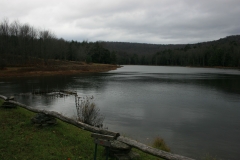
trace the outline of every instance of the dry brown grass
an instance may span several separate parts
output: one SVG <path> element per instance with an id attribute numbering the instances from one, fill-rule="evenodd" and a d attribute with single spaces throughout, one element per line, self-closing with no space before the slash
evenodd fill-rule
<path id="1" fill-rule="evenodd" d="M 33 76 L 62 75 L 66 75 L 82 73 L 87 73 L 104 72 L 117 69 L 118 67 L 117 65 L 103 64 L 88 64 L 84 62 L 63 61 L 57 60 L 49 60 L 48 59 L 47 64 L 42 61 L 44 60 L 34 60 L 35 63 L 28 63 L 27 65 L 17 66 L 9 66 L 4 69 L 0 71 L 0 76 L 1 78 L 8 77 L 20 77 Z"/>
<path id="2" fill-rule="evenodd" d="M 168 147 L 163 139 L 159 137 L 158 137 L 154 139 L 153 146 L 155 148 L 166 151 L 166 152 L 170 152 L 170 148 Z"/>

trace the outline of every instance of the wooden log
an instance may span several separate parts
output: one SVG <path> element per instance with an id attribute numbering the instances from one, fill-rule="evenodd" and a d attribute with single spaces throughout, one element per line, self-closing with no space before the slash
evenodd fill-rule
<path id="1" fill-rule="evenodd" d="M 0 97 L 1 99 L 6 100 L 8 98 L 2 95 L 0 95 Z"/>
<path id="2" fill-rule="evenodd" d="M 193 159 L 186 157 L 180 155 L 174 154 L 160 150 L 154 148 L 141 143 L 126 137 L 120 136 L 116 139 L 119 141 L 127 144 L 144 152 L 158 157 L 163 158 L 167 160 L 193 160 Z"/>

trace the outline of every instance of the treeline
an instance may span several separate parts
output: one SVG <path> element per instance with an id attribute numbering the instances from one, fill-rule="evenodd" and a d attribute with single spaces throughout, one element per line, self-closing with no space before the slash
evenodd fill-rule
<path id="1" fill-rule="evenodd" d="M 48 60 L 53 59 L 75 61 L 83 61 L 89 63 L 93 62 L 96 63 L 119 64 L 148 65 L 165 65 L 188 66 L 212 66 L 235 67 L 240 67 L 240 37 L 239 35 L 227 37 L 219 40 L 194 44 L 181 44 L 175 45 L 171 44 L 167 45 L 153 44 L 129 43 L 125 42 L 89 42 L 85 41 L 81 42 L 73 41 L 67 41 L 61 38 L 58 38 L 52 31 L 36 29 L 28 24 L 22 24 L 17 21 L 9 23 L 9 20 L 3 20 L 0 24 L 0 69 L 7 65 L 20 65 L 29 64 L 33 58 L 40 58 L 44 60 L 44 64 L 48 66 Z"/>
<path id="2" fill-rule="evenodd" d="M 2 67 L 6 65 L 21 65 L 28 64 L 32 58 L 39 58 L 44 59 L 44 63 L 48 66 L 48 59 L 53 59 L 75 61 L 84 61 L 88 63 L 94 62 L 95 63 L 116 63 L 116 55 L 108 50 L 104 48 L 97 42 L 94 43 L 85 41 L 81 42 L 71 41 L 67 41 L 61 38 L 57 38 L 55 34 L 48 30 L 41 30 L 27 24 L 22 24 L 17 21 L 11 23 L 6 19 L 0 22 L 0 64 Z"/>
<path id="3" fill-rule="evenodd" d="M 236 67 L 240 67 L 240 35 L 231 36 L 214 41 L 194 44 L 166 45 L 146 44 L 134 43 L 112 42 L 102 42 L 103 46 L 111 51 L 114 51 L 117 55 L 117 59 L 119 64 L 127 64 L 150 65 L 161 65 L 192 66 L 199 66 L 203 67 L 208 66 Z"/>
<path id="4" fill-rule="evenodd" d="M 152 60 L 152 64 L 159 65 L 167 65 L 188 66 L 198 66 L 202 67 L 209 66 L 233 67 L 240 67 L 240 48 L 239 37 L 234 37 L 239 39 L 238 40 L 233 38 L 232 36 L 232 40 L 226 39 L 222 43 L 218 41 L 216 42 L 203 44 L 187 45 L 183 48 L 172 50 L 170 49 L 159 52 L 153 55 Z"/>

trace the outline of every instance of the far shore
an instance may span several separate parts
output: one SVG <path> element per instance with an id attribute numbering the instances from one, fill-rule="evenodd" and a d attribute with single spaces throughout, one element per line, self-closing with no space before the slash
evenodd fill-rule
<path id="1" fill-rule="evenodd" d="M 224 69 L 240 69 L 239 67 L 231 67 L 217 66 L 186 66 L 184 67 L 197 68 L 211 68 Z"/>
<path id="2" fill-rule="evenodd" d="M 26 77 L 43 76 L 64 75 L 70 75 L 88 73 L 94 73 L 105 72 L 119 68 L 121 66 L 116 65 L 106 64 L 100 64 L 92 63 L 88 64 L 83 62 L 60 61 L 55 61 L 55 63 L 47 65 L 43 65 L 35 64 L 37 65 L 19 66 L 8 66 L 3 69 L 0 70 L 0 78 L 7 78 Z"/>
<path id="3" fill-rule="evenodd" d="M 90 63 L 90 64 L 83 62 L 60 61 L 59 61 L 54 61 L 56 62 L 50 65 L 42 65 L 36 64 L 38 65 L 18 66 L 10 66 L 3 68 L 5 69 L 0 69 L 0 78 L 6 78 L 27 77 L 44 76 L 65 75 L 70 75 L 81 74 L 92 73 L 107 72 L 112 70 L 116 70 L 118 68 L 123 67 L 119 65 L 106 64 L 102 64 Z M 213 66 L 166 66 L 169 67 L 179 67 L 200 68 L 208 68 L 227 69 L 234 69 L 239 70 L 240 68 L 234 67 Z M 149 65 L 152 66 L 154 65 Z"/>

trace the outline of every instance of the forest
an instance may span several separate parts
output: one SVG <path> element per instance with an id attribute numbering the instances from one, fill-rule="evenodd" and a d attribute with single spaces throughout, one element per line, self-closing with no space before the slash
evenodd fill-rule
<path id="1" fill-rule="evenodd" d="M 113 42 L 101 42 L 104 47 L 108 49 L 112 52 L 116 53 L 117 57 L 117 62 L 121 64 L 127 64 L 150 65 L 157 65 L 180 66 L 187 66 L 210 67 L 216 66 L 227 67 L 240 67 L 240 35 L 233 35 L 235 36 L 230 36 L 213 41 L 199 43 L 193 44 L 170 44 L 166 45 L 158 44 L 145 44 L 135 43 Z"/>
<path id="2" fill-rule="evenodd" d="M 68 61 L 83 61 L 89 63 L 95 63 L 116 64 L 116 56 L 114 55 L 108 50 L 104 48 L 97 42 L 89 42 L 85 41 L 81 42 L 73 41 L 67 41 L 61 38 L 57 38 L 57 36 L 52 32 L 47 30 L 43 30 L 37 29 L 33 27 L 28 24 L 22 24 L 17 21 L 11 23 L 6 19 L 0 23 L 0 68 L 3 68 L 5 66 L 13 66 L 26 65 L 30 63 L 33 58 L 37 58 L 44 59 L 45 65 L 48 65 L 48 60 L 51 59 L 61 60 Z"/>
<path id="3" fill-rule="evenodd" d="M 29 64 L 32 58 L 39 58 L 44 60 L 44 64 L 48 65 L 49 59 L 53 59 L 67 61 L 80 61 L 90 63 L 119 64 L 148 65 L 159 65 L 182 66 L 193 66 L 206 67 L 210 66 L 233 67 L 240 67 L 240 35 L 229 36 L 218 40 L 193 44 L 169 44 L 165 45 L 159 44 L 147 44 L 123 42 L 106 42 L 102 41 L 92 42 L 84 41 L 80 42 L 74 41 L 68 41 L 58 37 L 52 32 L 48 30 L 40 30 L 28 24 L 23 24 L 18 21 L 10 22 L 6 19 L 0 22 L 0 68 L 4 68 L 6 66 L 15 66 Z"/>

